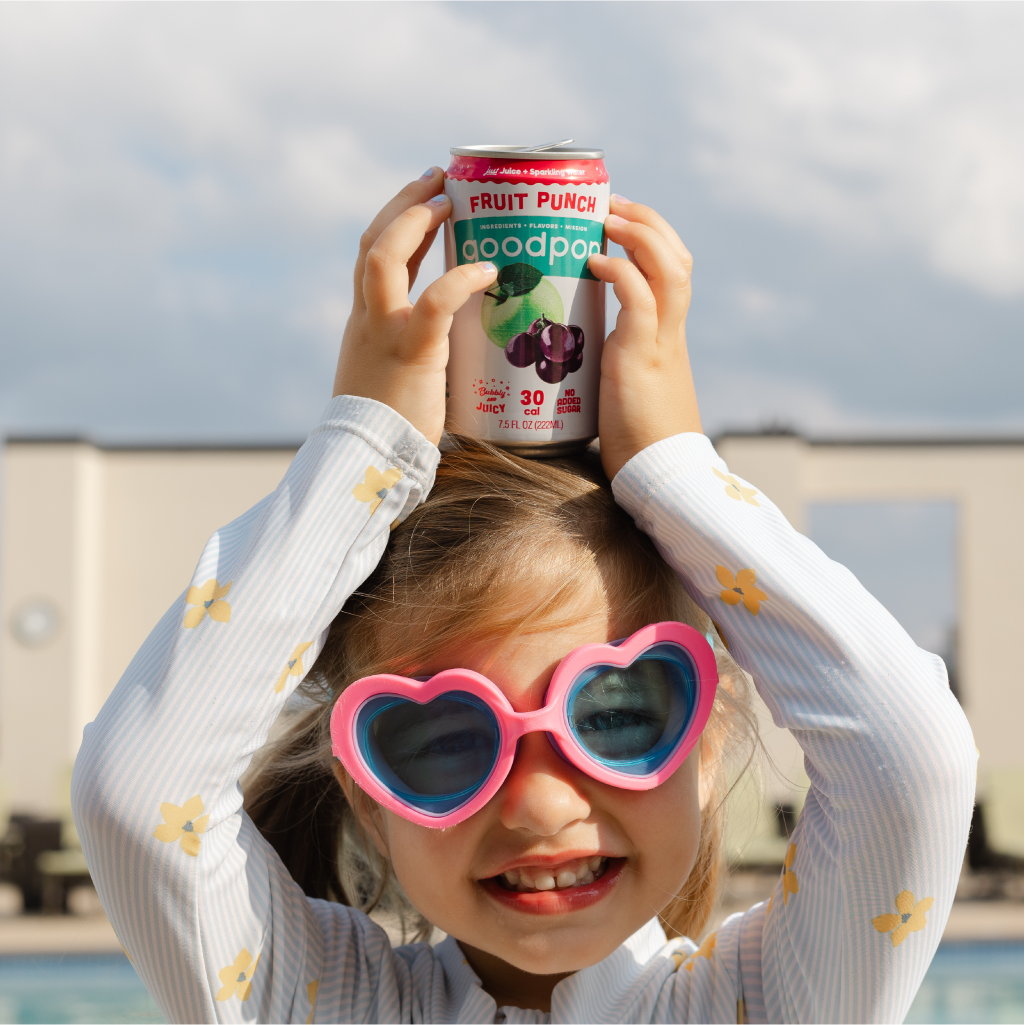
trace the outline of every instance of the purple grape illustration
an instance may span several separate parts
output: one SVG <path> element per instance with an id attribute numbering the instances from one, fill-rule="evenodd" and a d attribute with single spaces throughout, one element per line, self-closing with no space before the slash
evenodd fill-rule
<path id="1" fill-rule="evenodd" d="M 583 364 L 584 332 L 578 325 L 557 323 L 542 315 L 531 323 L 527 331 L 513 336 L 505 346 L 505 352 L 508 362 L 515 367 L 524 368 L 534 363 L 539 378 L 547 383 L 559 383 L 569 374 L 580 370 Z"/>
<path id="2" fill-rule="evenodd" d="M 564 379 L 569 373 L 569 362 L 553 362 L 542 357 L 538 359 L 536 366 L 536 372 L 541 379 L 547 383 L 553 384 L 558 383 Z"/>
<path id="3" fill-rule="evenodd" d="M 570 360 L 576 355 L 578 335 L 582 339 L 583 331 L 577 325 L 565 325 L 552 323 L 545 327 L 540 334 L 539 348 L 542 355 L 545 359 L 555 363 L 562 363 Z"/>
<path id="4" fill-rule="evenodd" d="M 509 363 L 518 368 L 524 368 L 536 362 L 537 358 L 537 341 L 534 335 L 528 332 L 523 332 L 512 337 L 505 347 L 506 357 Z"/>

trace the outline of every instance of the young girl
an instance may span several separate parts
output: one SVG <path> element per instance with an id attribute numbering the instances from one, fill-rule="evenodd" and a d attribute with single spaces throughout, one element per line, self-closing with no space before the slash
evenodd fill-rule
<path id="1" fill-rule="evenodd" d="M 591 257 L 590 270 L 614 287 L 623 309 L 601 357 L 600 466 L 592 459 L 527 462 L 471 441 L 442 442 L 448 330 L 454 310 L 496 277 L 490 264 L 461 265 L 430 285 L 414 307 L 406 298 L 420 262 L 450 208 L 437 167 L 392 199 L 363 236 L 332 402 L 274 493 L 209 540 L 187 589 L 155 628 L 86 735 L 74 772 L 75 817 L 98 891 L 127 953 L 170 1021 L 517 1022 L 902 1021 L 945 928 L 966 841 L 974 793 L 974 744 L 938 657 L 921 651 L 852 576 L 792 529 L 764 494 L 731 474 L 701 432 L 684 337 L 692 259 L 672 229 L 651 209 L 614 196 L 606 233 L 630 258 Z M 802 744 L 811 787 L 772 899 L 732 918 L 698 944 L 715 899 L 725 779 L 745 736 L 747 672 L 778 723 Z M 395 947 L 364 912 L 391 889 L 448 939 Z M 288 702 L 279 743 L 242 793 L 239 781 Z"/>

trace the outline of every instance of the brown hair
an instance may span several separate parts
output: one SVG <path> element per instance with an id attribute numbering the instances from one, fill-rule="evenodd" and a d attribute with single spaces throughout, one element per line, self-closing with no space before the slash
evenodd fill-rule
<path id="1" fill-rule="evenodd" d="M 334 777 L 328 715 L 339 693 L 354 680 L 379 671 L 414 675 L 440 651 L 551 628 L 578 615 L 581 595 L 598 587 L 618 622 L 629 632 L 654 621 L 677 620 L 713 635 L 720 677 L 719 695 L 702 739 L 703 775 L 710 792 L 702 813 L 698 856 L 686 884 L 660 915 L 669 934 L 699 936 L 716 903 L 722 860 L 723 802 L 729 785 L 725 764 L 749 759 L 754 735 L 749 705 L 749 681 L 719 641 L 710 622 L 645 535 L 615 501 L 595 453 L 574 458 L 531 462 L 470 439 L 453 439 L 454 447 L 443 455 L 430 497 L 394 530 L 379 565 L 334 619 L 325 648 L 296 694 L 277 731 L 279 739 L 268 745 L 244 784 L 246 809 L 306 894 L 363 908 L 390 908 L 417 938 L 426 938 L 432 928 L 406 901 L 388 864 L 365 835 Z M 370 798 L 354 787 L 355 800 L 370 803 Z"/>

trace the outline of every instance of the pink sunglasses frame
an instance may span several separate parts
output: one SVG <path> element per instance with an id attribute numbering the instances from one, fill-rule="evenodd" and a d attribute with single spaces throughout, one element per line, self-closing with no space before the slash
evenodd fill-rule
<path id="1" fill-rule="evenodd" d="M 356 783 L 380 805 L 414 823 L 431 828 L 446 828 L 464 821 L 487 804 L 504 783 L 512 767 L 519 739 L 529 733 L 543 731 L 553 738 L 561 754 L 580 771 L 601 782 L 626 790 L 649 790 L 663 783 L 678 769 L 701 737 L 712 708 L 718 683 L 716 660 L 709 641 L 692 627 L 676 622 L 661 622 L 644 627 L 616 646 L 594 642 L 572 650 L 559 664 L 553 674 L 541 710 L 516 713 L 501 689 L 489 679 L 469 669 L 448 669 L 424 681 L 391 674 L 378 674 L 357 680 L 344 690 L 333 707 L 330 722 L 333 752 Z M 380 783 L 362 756 L 354 733 L 360 709 L 368 700 L 390 694 L 422 705 L 451 690 L 467 693 L 487 703 L 497 718 L 500 736 L 499 751 L 493 769 L 479 791 L 462 806 L 444 814 L 433 815 L 407 805 Z M 672 642 L 685 649 L 695 664 L 698 678 L 698 701 L 691 721 L 671 758 L 655 772 L 641 776 L 616 772 L 587 754 L 566 724 L 565 703 L 573 684 L 584 670 L 598 664 L 625 668 L 655 644 Z"/>

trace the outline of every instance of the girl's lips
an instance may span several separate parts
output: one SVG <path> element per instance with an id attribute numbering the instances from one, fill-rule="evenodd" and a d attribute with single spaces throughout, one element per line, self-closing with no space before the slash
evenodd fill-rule
<path id="1" fill-rule="evenodd" d="M 495 878 L 481 880 L 481 884 L 490 897 L 504 906 L 514 910 L 530 914 L 547 915 L 563 914 L 589 907 L 607 896 L 619 881 L 626 862 L 625 858 L 610 859 L 607 868 L 599 878 L 588 884 L 561 889 L 533 892 L 520 892 L 504 888 Z"/>

